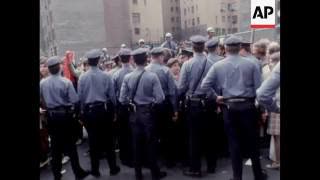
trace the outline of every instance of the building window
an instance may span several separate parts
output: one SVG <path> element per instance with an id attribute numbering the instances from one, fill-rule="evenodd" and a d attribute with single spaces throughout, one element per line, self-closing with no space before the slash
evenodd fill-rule
<path id="1" fill-rule="evenodd" d="M 231 16 L 228 16 L 227 20 L 228 18 L 228 22 L 231 22 Z"/>
<path id="2" fill-rule="evenodd" d="M 178 3 L 178 0 L 175 0 L 176 3 Z"/>
<path id="3" fill-rule="evenodd" d="M 176 7 L 176 12 L 179 13 L 179 7 Z"/>
<path id="4" fill-rule="evenodd" d="M 194 7 L 193 5 L 191 9 L 192 13 L 194 13 Z"/>
<path id="5" fill-rule="evenodd" d="M 225 29 L 223 27 L 222 32 L 223 36 L 225 33 Z"/>
<path id="6" fill-rule="evenodd" d="M 174 10 L 174 7 L 171 7 L 171 12 L 175 11 Z"/>
<path id="7" fill-rule="evenodd" d="M 179 23 L 179 17 L 176 17 L 176 22 Z"/>
<path id="8" fill-rule="evenodd" d="M 232 17 L 232 23 L 235 24 L 237 23 L 237 16 L 235 15 L 233 16 Z"/>
<path id="9" fill-rule="evenodd" d="M 185 7 L 184 9 L 184 14 L 185 16 L 187 11 Z"/>
<path id="10" fill-rule="evenodd" d="M 175 32 L 175 27 L 172 27 L 172 32 Z"/>
<path id="11" fill-rule="evenodd" d="M 218 35 L 220 35 L 220 28 L 215 28 L 215 33 Z"/>
<path id="12" fill-rule="evenodd" d="M 222 22 L 225 22 L 225 16 L 222 16 Z"/>
<path id="13" fill-rule="evenodd" d="M 174 0 L 171 0 L 171 4 L 173 1 Z"/>
<path id="14" fill-rule="evenodd" d="M 147 1 L 147 0 L 144 0 L 144 4 L 146 7 Z"/>
<path id="15" fill-rule="evenodd" d="M 188 6 L 188 13 L 190 13 L 190 8 Z"/>
<path id="16" fill-rule="evenodd" d="M 198 5 L 196 5 L 196 10 L 198 10 Z"/>
<path id="17" fill-rule="evenodd" d="M 133 4 L 137 4 L 138 2 L 138 0 L 133 0 Z"/>
<path id="18" fill-rule="evenodd" d="M 200 23 L 200 19 L 201 18 L 197 17 L 197 22 L 198 26 Z"/>
<path id="19" fill-rule="evenodd" d="M 132 13 L 132 18 L 133 24 L 140 24 L 140 13 Z"/>
<path id="20" fill-rule="evenodd" d="M 171 17 L 171 22 L 174 22 L 174 17 Z"/>
<path id="21" fill-rule="evenodd" d="M 232 33 L 232 29 L 230 28 L 228 28 L 228 34 L 231 34 Z"/>
<path id="22" fill-rule="evenodd" d="M 134 28 L 135 35 L 140 35 L 140 28 Z"/>
<path id="23" fill-rule="evenodd" d="M 238 29 L 237 28 L 233 28 L 232 31 L 232 33 L 234 33 L 238 32 Z"/>
<path id="24" fill-rule="evenodd" d="M 195 26 L 195 19 L 193 17 L 192 21 L 192 25 Z"/>

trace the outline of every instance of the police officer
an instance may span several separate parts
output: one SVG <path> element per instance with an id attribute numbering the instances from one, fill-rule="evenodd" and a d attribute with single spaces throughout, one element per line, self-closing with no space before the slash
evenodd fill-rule
<path id="1" fill-rule="evenodd" d="M 208 27 L 210 28 L 207 28 L 207 32 L 208 36 L 207 34 L 207 40 L 211 40 L 214 36 L 214 32 L 215 33 L 213 28 L 212 27 Z"/>
<path id="2" fill-rule="evenodd" d="M 193 51 L 191 47 L 185 47 L 187 48 L 183 48 L 181 51 L 181 56 L 179 60 L 179 62 L 181 65 L 185 62 L 192 58 L 193 56 Z"/>
<path id="3" fill-rule="evenodd" d="M 115 153 L 113 150 L 112 133 L 112 129 L 111 127 L 113 119 L 113 107 L 116 103 L 116 100 L 114 92 L 113 82 L 110 75 L 107 74 L 100 70 L 97 66 L 101 56 L 101 50 L 93 49 L 86 54 L 90 68 L 87 72 L 80 76 L 78 90 L 79 96 L 84 117 L 84 123 L 88 132 L 89 144 L 90 149 L 91 167 L 91 174 L 96 177 L 100 177 L 99 164 L 100 157 L 105 155 L 102 153 L 106 153 L 107 158 L 110 170 L 110 175 L 115 175 L 119 173 L 120 169 L 116 164 Z"/>
<path id="4" fill-rule="evenodd" d="M 80 167 L 78 155 L 75 143 L 77 139 L 76 134 L 77 121 L 73 117 L 76 109 L 76 105 L 79 100 L 71 81 L 61 76 L 61 72 L 60 65 L 61 62 L 59 57 L 55 56 L 48 59 L 47 64 L 50 72 L 50 76 L 44 79 L 40 83 L 40 93 L 41 101 L 47 109 L 48 113 L 48 131 L 51 139 L 52 157 L 52 168 L 55 180 L 60 180 L 62 176 L 60 172 L 62 168 L 62 154 L 65 153 L 70 157 L 72 169 L 77 179 L 81 179 L 87 176 L 89 173 L 85 171 Z"/>
<path id="5" fill-rule="evenodd" d="M 126 166 L 133 167 L 132 150 L 131 132 L 129 124 L 129 116 L 128 105 L 124 104 L 123 106 L 121 103 L 117 103 L 117 119 L 119 123 L 120 129 L 119 141 L 120 151 L 120 161 L 121 159 L 123 165 L 128 165 Z M 121 61 L 122 65 L 122 66 L 118 71 L 114 73 L 113 77 L 115 92 L 117 100 L 119 99 L 121 87 L 125 75 L 133 71 L 132 67 L 130 66 L 129 61 L 131 57 L 131 50 L 126 48 L 124 48 L 119 51 L 119 57 Z"/>
<path id="6" fill-rule="evenodd" d="M 242 180 L 242 152 L 247 152 L 252 162 L 252 166 L 254 174 L 255 180 L 261 180 L 266 179 L 266 175 L 262 171 L 259 156 L 258 131 L 258 122 L 256 116 L 255 100 L 256 90 L 261 85 L 261 76 L 255 64 L 241 57 L 239 54 L 241 39 L 235 36 L 230 36 L 225 42 L 227 54 L 226 58 L 214 64 L 210 69 L 200 86 L 204 89 L 210 89 L 215 91 L 217 104 L 223 104 L 222 108 L 225 127 L 229 142 L 229 147 L 231 156 L 233 173 L 233 180 Z"/>
<path id="7" fill-rule="evenodd" d="M 219 44 L 219 39 L 217 38 L 211 38 L 211 39 L 207 41 L 205 45 L 208 50 L 208 57 L 207 55 L 208 60 L 212 62 L 212 64 L 214 64 L 219 61 L 223 59 L 223 57 L 219 56 L 217 53 L 217 48 Z"/>
<path id="8" fill-rule="evenodd" d="M 165 156 L 167 166 L 170 167 L 174 166 L 174 159 L 176 155 L 173 150 L 177 149 L 175 141 L 176 141 L 175 130 L 175 125 L 173 119 L 177 120 L 177 107 L 176 88 L 175 81 L 171 73 L 169 68 L 163 64 L 164 58 L 164 48 L 158 47 L 151 50 L 151 62 L 146 68 L 146 70 L 153 72 L 157 75 L 160 81 L 161 85 L 163 91 L 165 96 L 165 100 L 160 104 L 156 107 L 157 113 L 157 123 L 159 128 L 160 146 L 163 152 L 164 158 Z"/>
<path id="9" fill-rule="evenodd" d="M 187 107 L 186 114 L 186 119 L 188 124 L 189 150 L 189 169 L 184 171 L 184 175 L 190 176 L 201 177 L 201 154 L 205 151 L 207 162 L 207 171 L 210 173 L 214 171 L 216 164 L 216 159 L 212 153 L 205 147 L 205 143 L 203 140 L 207 138 L 206 135 L 207 125 L 206 112 L 208 108 L 207 103 L 209 101 L 212 99 L 212 94 L 210 91 L 206 91 L 199 87 L 202 80 L 205 76 L 212 64 L 211 60 L 208 60 L 204 53 L 205 43 L 206 40 L 204 36 L 197 35 L 190 38 L 193 44 L 194 57 L 182 65 L 181 73 L 178 84 L 179 96 L 186 93 L 186 100 L 185 102 Z"/>
<path id="10" fill-rule="evenodd" d="M 141 39 L 137 42 L 139 42 L 139 47 L 141 48 L 145 48 L 150 49 L 150 47 L 149 46 L 145 44 L 145 40 L 143 39 Z"/>
<path id="11" fill-rule="evenodd" d="M 257 58 L 256 57 L 252 55 L 251 50 L 251 43 L 247 41 L 243 40 L 241 43 L 240 48 L 240 50 L 239 54 L 255 64 L 259 70 L 260 73 L 262 73 L 262 68 L 261 64 Z"/>
<path id="12" fill-rule="evenodd" d="M 112 75 L 120 69 L 121 67 L 120 58 L 118 53 L 117 55 L 112 58 L 112 60 L 114 63 L 114 67 L 112 67 L 112 69 L 108 72 L 111 76 Z"/>
<path id="13" fill-rule="evenodd" d="M 172 57 L 176 56 L 174 55 L 177 54 L 177 44 L 171 39 L 173 39 L 172 34 L 168 32 L 167 34 L 166 32 L 165 39 L 165 43 L 164 41 L 162 45 L 161 46 L 161 47 L 170 49 L 172 53 Z"/>
<path id="14" fill-rule="evenodd" d="M 160 82 L 156 74 L 145 70 L 144 67 L 147 61 L 147 53 L 148 49 L 143 48 L 139 48 L 131 53 L 137 66 L 135 70 L 125 76 L 122 85 L 119 100 L 121 104 L 130 104 L 130 124 L 133 135 L 133 143 L 134 159 L 135 175 L 138 180 L 142 179 L 142 161 L 144 154 L 142 154 L 144 145 L 142 141 L 145 141 L 145 145 L 147 149 L 148 165 L 151 171 L 153 180 L 157 180 L 166 176 L 166 172 L 160 172 L 157 162 L 157 147 L 156 124 L 153 111 L 153 105 L 161 103 L 164 99 L 164 94 L 162 90 Z"/>

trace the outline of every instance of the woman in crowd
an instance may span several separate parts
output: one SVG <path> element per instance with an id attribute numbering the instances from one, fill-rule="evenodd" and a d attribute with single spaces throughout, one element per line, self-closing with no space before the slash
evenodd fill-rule
<path id="1" fill-rule="evenodd" d="M 270 146 L 269 156 L 272 161 L 272 163 L 267 165 L 267 168 L 273 169 L 277 169 L 280 168 L 280 113 L 269 112 L 268 115 L 269 117 L 267 133 L 272 136 L 271 137 Z M 262 76 L 264 80 L 270 76 L 270 74 L 275 66 L 277 65 L 280 60 L 280 47 L 278 43 L 274 42 L 273 42 L 269 44 L 267 52 L 268 60 L 269 63 L 265 66 L 263 68 L 263 72 Z M 280 89 L 278 89 L 276 95 L 277 103 L 280 103 Z"/>
<path id="2" fill-rule="evenodd" d="M 179 77 L 180 70 L 180 66 L 179 61 L 177 58 L 172 58 L 167 62 L 167 66 L 171 69 L 170 70 L 172 73 L 174 77 L 176 85 L 177 85 Z"/>

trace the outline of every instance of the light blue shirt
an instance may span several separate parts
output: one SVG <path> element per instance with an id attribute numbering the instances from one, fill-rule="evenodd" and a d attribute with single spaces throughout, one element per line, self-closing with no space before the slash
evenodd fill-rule
<path id="1" fill-rule="evenodd" d="M 150 104 L 153 103 L 157 104 L 161 103 L 164 99 L 165 97 L 162 89 L 161 84 L 159 79 L 155 73 L 149 71 L 145 71 L 141 78 L 137 88 L 136 94 L 133 100 L 136 103 L 140 105 Z M 142 66 L 137 66 L 135 70 L 129 74 L 125 75 L 121 88 L 119 100 L 121 104 L 128 104 L 130 101 L 131 96 L 133 92 L 139 76 L 145 68 Z"/>
<path id="2" fill-rule="evenodd" d="M 276 98 L 274 98 L 276 94 L 276 93 L 280 87 L 280 61 L 274 68 L 270 75 L 262 84 L 257 91 L 257 98 L 258 102 L 265 106 L 269 111 L 274 112 L 278 112 L 280 111 L 280 107 L 277 104 Z"/>
<path id="3" fill-rule="evenodd" d="M 121 88 L 123 80 L 126 74 L 127 74 L 133 71 L 133 69 L 130 65 L 129 63 L 123 63 L 121 68 L 113 74 L 112 78 L 113 78 L 115 92 L 117 99 L 119 99 L 120 93 Z"/>
<path id="4" fill-rule="evenodd" d="M 185 95 L 191 95 L 192 93 L 192 88 L 194 88 L 195 89 L 194 94 L 195 95 L 206 95 L 210 98 L 213 97 L 213 93 L 210 89 L 206 89 L 206 90 L 200 87 L 201 82 L 206 75 L 213 63 L 209 60 L 206 61 L 206 56 L 202 53 L 195 53 L 193 58 L 192 58 L 183 64 L 180 73 L 178 84 L 178 88 L 179 96 L 180 96 L 185 93 L 187 94 Z M 194 87 L 199 79 L 203 66 L 206 63 L 204 72 L 196 88 L 195 88 Z"/>
<path id="5" fill-rule="evenodd" d="M 219 61 L 223 59 L 225 57 L 220 56 L 215 53 L 208 53 L 207 59 L 213 63 L 211 64 L 214 64 Z"/>
<path id="6" fill-rule="evenodd" d="M 41 80 L 40 83 L 40 96 L 44 99 L 47 108 L 54 108 L 60 106 L 69 106 L 73 105 L 79 101 L 78 95 L 77 94 L 74 88 L 72 83 L 69 79 L 62 77 L 60 73 L 57 74 L 48 76 L 47 78 Z"/>
<path id="7" fill-rule="evenodd" d="M 202 82 L 201 87 L 204 89 L 211 89 L 215 91 L 216 95 L 221 95 L 225 98 L 244 97 L 250 98 L 256 96 L 256 89 L 260 86 L 261 82 L 261 75 L 255 64 L 242 57 L 238 55 L 227 55 L 226 58 L 214 64 L 210 69 L 208 73 Z M 221 92 L 217 92 L 218 89 Z"/>
<path id="8" fill-rule="evenodd" d="M 163 91 L 165 96 L 169 96 L 170 100 L 171 103 L 175 112 L 177 111 L 177 105 L 176 86 L 174 78 L 168 67 L 161 64 L 153 60 L 152 60 L 150 64 L 145 68 L 147 70 L 155 73 L 158 77 L 160 81 L 161 85 Z"/>
<path id="9" fill-rule="evenodd" d="M 243 57 L 250 61 L 254 63 L 258 69 L 261 74 L 262 72 L 262 65 L 260 61 L 254 56 L 251 54 L 247 55 L 249 56 L 245 56 Z"/>
<path id="10" fill-rule="evenodd" d="M 91 66 L 89 70 L 80 76 L 78 84 L 78 90 L 80 101 L 82 106 L 89 103 L 100 102 L 106 102 L 110 99 L 114 105 L 116 105 L 116 101 L 113 82 L 111 76 L 101 70 L 97 67 L 95 67 Z"/>

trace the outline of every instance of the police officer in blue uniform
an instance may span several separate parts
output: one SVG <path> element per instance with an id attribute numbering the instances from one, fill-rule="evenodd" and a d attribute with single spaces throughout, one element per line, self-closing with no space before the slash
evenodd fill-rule
<path id="1" fill-rule="evenodd" d="M 49 58 L 47 63 L 49 70 L 50 76 L 40 81 L 40 99 L 42 103 L 47 108 L 48 114 L 48 131 L 51 139 L 52 157 L 52 168 L 55 180 L 60 180 L 62 177 L 61 173 L 62 165 L 62 154 L 64 153 L 70 157 L 72 169 L 77 179 L 81 179 L 86 177 L 89 173 L 83 170 L 80 165 L 77 151 L 75 143 L 77 139 L 76 134 L 77 122 L 75 118 L 74 119 L 74 114 L 77 113 L 77 106 L 79 99 L 71 81 L 61 76 L 61 71 L 60 66 L 61 62 L 59 57 L 56 56 Z"/>
<path id="2" fill-rule="evenodd" d="M 262 68 L 261 64 L 258 59 L 254 56 L 252 55 L 251 50 L 251 43 L 247 41 L 243 40 L 242 41 L 240 46 L 240 50 L 239 54 L 255 64 L 257 68 L 258 68 L 260 73 L 262 73 Z"/>
<path id="3" fill-rule="evenodd" d="M 82 75 L 80 77 L 78 85 L 78 91 L 81 105 L 81 109 L 83 113 L 84 119 L 84 124 L 88 132 L 89 144 L 90 149 L 91 167 L 91 174 L 96 177 L 100 177 L 101 175 L 99 169 L 99 162 L 101 157 L 106 156 L 107 158 L 110 170 L 110 175 L 115 175 L 119 173 L 120 169 L 116 164 L 116 160 L 115 153 L 113 149 L 112 135 L 113 133 L 112 125 L 113 117 L 113 107 L 116 103 L 116 101 L 113 83 L 111 76 L 104 72 L 98 68 L 98 63 L 100 59 L 101 55 L 101 51 L 97 49 L 93 49 L 86 54 L 90 68 L 89 70 Z"/>
<path id="4" fill-rule="evenodd" d="M 146 70 L 153 72 L 157 75 L 160 81 L 161 85 L 163 91 L 165 96 L 165 100 L 160 104 L 156 108 L 157 114 L 156 119 L 157 117 L 157 126 L 159 127 L 160 147 L 166 161 L 167 168 L 174 166 L 175 159 L 177 155 L 174 150 L 175 150 L 179 147 L 176 147 L 177 143 L 177 137 L 175 134 L 176 130 L 174 120 L 176 120 L 178 114 L 177 109 L 176 87 L 174 78 L 170 71 L 168 67 L 163 64 L 164 56 L 164 48 L 160 47 L 157 47 L 151 50 L 151 62 L 146 68 Z"/>
<path id="5" fill-rule="evenodd" d="M 255 102 L 256 90 L 261 85 L 261 76 L 255 64 L 240 56 L 239 54 L 241 39 L 235 36 L 230 36 L 225 42 L 227 54 L 226 58 L 214 64 L 210 69 L 208 73 L 202 82 L 201 87 L 204 89 L 210 89 L 215 92 L 216 102 L 223 105 L 222 108 L 225 127 L 229 142 L 229 147 L 231 156 L 233 173 L 233 180 L 242 180 L 242 153 L 247 152 L 252 162 L 252 166 L 255 180 L 262 180 L 266 179 L 266 174 L 262 172 L 259 156 L 258 129 L 258 122 L 256 116 L 256 108 L 254 102 Z"/>
<path id="6" fill-rule="evenodd" d="M 157 163 L 157 146 L 156 125 L 153 108 L 156 104 L 160 104 L 165 98 L 159 79 L 156 74 L 145 70 L 144 66 L 147 64 L 147 55 L 148 49 L 143 48 L 139 48 L 132 52 L 132 55 L 137 66 L 135 70 L 125 76 L 121 88 L 119 100 L 121 104 L 130 104 L 130 124 L 132 132 L 133 140 L 134 162 L 136 180 L 137 179 L 139 180 L 143 178 L 142 173 L 142 162 L 144 154 L 142 154 L 144 147 L 148 148 L 146 151 L 147 153 L 148 165 L 151 171 L 153 180 L 157 180 L 166 176 L 166 172 L 161 172 Z M 145 146 L 143 142 L 143 141 L 145 141 Z"/>
<path id="7" fill-rule="evenodd" d="M 213 152 L 208 149 L 204 140 L 208 138 L 204 136 L 208 135 L 208 127 L 207 113 L 209 108 L 216 109 L 213 107 L 209 107 L 212 101 L 213 95 L 210 91 L 202 89 L 200 86 L 202 80 L 205 76 L 209 69 L 213 65 L 211 61 L 207 59 L 206 55 L 204 54 L 205 42 L 206 41 L 205 37 L 198 35 L 190 37 L 190 39 L 192 42 L 194 53 L 193 58 L 185 62 L 182 66 L 181 72 L 178 85 L 179 97 L 180 97 L 184 94 L 186 95 L 185 106 L 187 107 L 186 112 L 186 118 L 188 126 L 189 158 L 189 169 L 184 171 L 185 175 L 189 176 L 202 177 L 201 168 L 201 155 L 205 153 L 207 161 L 207 170 L 209 173 L 214 172 L 216 164 L 216 159 Z"/>
<path id="8" fill-rule="evenodd" d="M 124 105 L 118 102 L 117 105 L 117 120 L 119 123 L 119 137 L 120 159 L 122 163 L 122 164 L 131 167 L 133 166 L 132 142 L 131 137 L 131 130 L 129 124 L 129 113 L 131 113 L 127 110 L 129 109 L 128 105 L 124 104 Z M 113 78 L 115 92 L 117 100 L 119 100 L 120 92 L 122 83 L 125 76 L 129 73 L 133 71 L 133 69 L 129 63 L 129 61 L 131 57 L 131 50 L 126 48 L 122 48 L 119 52 L 119 57 L 122 64 L 121 68 L 116 72 L 114 73 Z"/>

